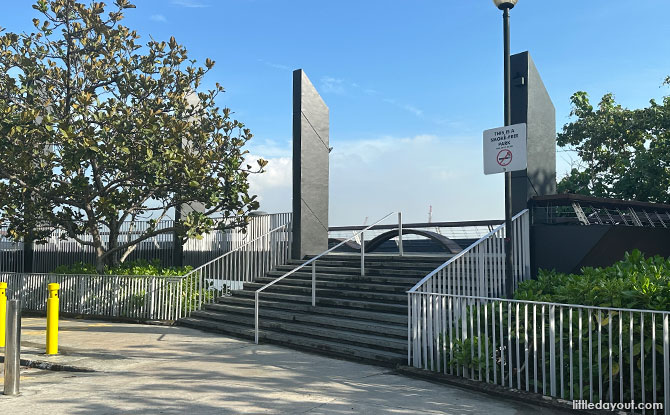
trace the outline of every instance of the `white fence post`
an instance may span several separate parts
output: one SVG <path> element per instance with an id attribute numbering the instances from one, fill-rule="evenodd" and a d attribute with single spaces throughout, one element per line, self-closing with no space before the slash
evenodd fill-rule
<path id="1" fill-rule="evenodd" d="M 155 278 L 152 277 L 150 280 L 149 289 L 149 318 L 154 320 L 155 316 L 155 296 L 154 298 L 155 292 Z"/>
<path id="2" fill-rule="evenodd" d="M 549 305 L 549 335 L 550 357 L 550 371 L 549 375 L 550 379 L 550 392 L 551 396 L 556 396 L 557 391 L 556 384 L 556 366 L 555 333 L 555 305 Z"/>

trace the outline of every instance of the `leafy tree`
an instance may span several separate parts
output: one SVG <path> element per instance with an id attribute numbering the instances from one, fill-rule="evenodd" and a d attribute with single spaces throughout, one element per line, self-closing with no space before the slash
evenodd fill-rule
<path id="1" fill-rule="evenodd" d="M 96 2 L 85 5 L 75 0 L 38 0 L 33 7 L 42 14 L 33 20 L 36 31 L 30 34 L 0 33 L 0 196 L 0 219 L 9 223 L 12 237 L 44 238 L 45 234 L 37 231 L 38 225 L 54 226 L 81 244 L 94 247 L 97 254 L 97 270 L 102 273 L 104 265 L 117 265 L 137 243 L 162 233 L 175 233 L 184 239 L 224 225 L 210 218 L 215 214 L 231 219 L 226 226 L 238 226 L 246 222 L 246 213 L 259 207 L 255 196 L 249 195 L 248 174 L 262 172 L 265 160 L 255 167 L 246 164 L 244 145 L 253 136 L 243 123 L 231 119 L 231 109 L 218 107 L 214 101 L 224 90 L 217 82 L 214 89 L 202 92 L 198 89 L 215 62 L 207 58 L 204 69 L 188 58 L 187 50 L 173 38 L 166 42 L 151 40 L 142 45 L 136 32 L 120 24 L 124 11 L 136 7 L 127 0 L 116 0 L 114 9 L 108 12 L 104 3 Z M 118 241 L 122 222 L 153 216 L 148 228 L 128 240 Z M 204 212 L 191 212 L 169 227 L 158 228 L 158 221 L 183 204 L 201 204 Z M 103 241 L 100 229 L 109 229 L 109 243 Z M 85 232 L 93 236 L 91 240 L 81 237 Z"/>
<path id="2" fill-rule="evenodd" d="M 605 95 L 595 109 L 590 103 L 588 95 L 584 92 L 576 92 L 571 99 L 573 108 L 571 114 L 576 120 L 564 126 L 563 131 L 558 134 L 558 145 L 575 150 L 581 161 L 559 184 L 558 189 L 561 193 L 569 192 L 596 196 L 664 203 L 670 203 L 670 96 L 664 97 L 661 104 L 652 99 L 648 107 L 640 109 L 627 109 L 616 103 L 612 94 Z M 664 83 L 670 86 L 670 76 Z"/>

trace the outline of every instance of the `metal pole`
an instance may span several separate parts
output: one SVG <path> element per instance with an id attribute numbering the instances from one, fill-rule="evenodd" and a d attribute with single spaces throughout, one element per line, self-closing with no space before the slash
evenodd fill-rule
<path id="1" fill-rule="evenodd" d="M 316 261 L 313 261 L 312 264 L 312 290 L 312 305 L 314 308 L 315 304 L 315 295 L 316 275 Z"/>
<path id="2" fill-rule="evenodd" d="M 4 370 L 4 395 L 15 395 L 19 393 L 20 371 L 20 344 L 21 322 L 21 305 L 20 300 L 8 300 L 7 305 L 6 345 L 5 351 Z"/>
<path id="3" fill-rule="evenodd" d="M 514 273 L 512 255 L 512 215 L 511 172 L 505 172 L 505 238 L 504 242 L 505 248 L 505 286 L 507 298 L 512 298 L 513 294 L 513 283 Z M 503 12 L 504 55 L 504 117 L 505 126 L 511 125 L 511 104 L 510 53 L 510 31 L 509 8 L 505 8 Z"/>
<path id="4" fill-rule="evenodd" d="M 398 211 L 398 239 L 399 255 L 402 256 L 404 255 L 403 243 L 402 234 L 402 213 Z"/>
<path id="5" fill-rule="evenodd" d="M 255 344 L 259 344 L 259 293 L 257 290 L 255 293 L 255 301 L 254 322 L 254 332 Z"/>
<path id="6" fill-rule="evenodd" d="M 364 266 L 365 260 L 365 241 L 364 232 L 361 232 L 360 236 L 361 236 L 360 250 L 361 256 L 361 276 L 365 276 L 365 264 Z"/>

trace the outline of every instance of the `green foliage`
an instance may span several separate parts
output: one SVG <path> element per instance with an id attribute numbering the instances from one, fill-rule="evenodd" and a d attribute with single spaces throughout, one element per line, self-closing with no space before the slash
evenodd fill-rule
<path id="1" fill-rule="evenodd" d="M 591 104 L 587 93 L 581 91 L 574 94 L 571 99 L 573 108 L 570 114 L 577 119 L 565 125 L 557 140 L 559 146 L 575 151 L 581 161 L 558 185 L 559 193 L 574 193 L 605 197 L 664 203 L 670 203 L 670 96 L 664 97 L 662 104 L 651 99 L 649 107 L 633 110 L 622 107 L 616 103 L 612 94 L 605 95 L 595 109 Z M 670 76 L 664 83 L 670 86 Z"/>
<path id="2" fill-rule="evenodd" d="M 231 109 L 217 107 L 216 99 L 225 90 L 217 82 L 212 90 L 201 91 L 205 76 L 215 64 L 208 58 L 202 68 L 188 57 L 188 51 L 173 38 L 166 42 L 151 39 L 143 45 L 135 31 L 121 24 L 125 10 L 135 8 L 128 0 L 116 0 L 110 11 L 103 2 L 93 2 L 87 6 L 76 0 L 39 0 L 33 7 L 38 13 L 34 33 L 0 33 L 0 182 L 0 220 L 10 223 L 9 233 L 15 238 L 41 239 L 46 235 L 35 230 L 40 225 L 49 225 L 62 229 L 62 234 L 94 248 L 97 256 L 97 271 L 102 272 L 104 264 L 116 265 L 140 242 L 159 234 L 175 232 L 181 238 L 197 237 L 220 225 L 211 219 L 212 215 L 235 219 L 226 226 L 241 226 L 247 222 L 246 213 L 258 208 L 257 196 L 249 195 L 248 175 L 262 171 L 266 162 L 260 159 L 256 168 L 246 164 L 244 144 L 253 137 L 244 124 L 231 118 Z M 146 229 L 136 230 L 133 240 L 119 241 L 118 235 L 124 221 L 149 217 L 162 218 L 171 210 L 186 203 L 204 206 L 204 212 L 191 212 L 173 226 L 158 228 L 156 219 Z M 109 229 L 109 243 L 103 241 L 99 229 Z M 91 234 L 91 239 L 81 238 L 84 233 Z"/>
<path id="3" fill-rule="evenodd" d="M 200 282 L 200 275 L 197 271 L 190 274 L 184 279 L 182 287 L 182 311 L 184 312 L 194 309 L 200 302 L 204 303 L 208 303 L 217 298 L 229 293 L 228 287 L 224 286 L 225 293 L 213 287 L 213 283 L 205 280 L 202 281 L 203 285 L 202 293 L 199 286 Z"/>
<path id="4" fill-rule="evenodd" d="M 453 329 L 439 334 L 436 339 L 437 357 L 433 367 L 430 357 L 425 363 L 426 369 L 443 371 L 446 366 L 448 372 L 469 377 L 473 372 L 477 378 L 480 370 L 485 380 L 488 367 L 490 382 L 493 378 L 493 372 L 497 372 L 497 383 L 508 386 L 510 379 L 515 388 L 519 379 L 523 389 L 527 379 L 532 391 L 536 382 L 539 390 L 549 394 L 552 348 L 554 353 L 556 388 L 559 397 L 570 400 L 570 390 L 579 398 L 581 377 L 581 391 L 587 399 L 592 393 L 594 400 L 610 400 L 609 389 L 611 383 L 614 402 L 635 400 L 641 401 L 641 384 L 644 377 L 646 401 L 653 402 L 653 390 L 663 390 L 663 316 L 657 313 L 652 321 L 651 313 L 608 311 L 568 307 L 492 301 L 482 305 L 463 305 L 465 310 L 455 309 Z M 610 350 L 612 350 L 612 378 L 610 382 Z M 462 339 L 464 326 L 467 330 L 468 338 Z M 632 376 L 636 390 L 631 390 L 630 381 Z M 554 322 L 552 331 L 550 323 L 552 317 Z M 602 394 L 599 384 L 602 380 Z"/>
<path id="5" fill-rule="evenodd" d="M 583 268 L 581 274 L 563 274 L 552 271 L 541 271 L 538 279 L 522 282 L 515 294 L 515 299 L 613 308 L 670 311 L 670 260 L 657 256 L 647 259 L 638 249 L 626 254 L 623 260 L 605 268 Z M 606 352 L 612 346 L 614 356 L 612 363 L 612 388 L 617 395 L 620 388 L 620 371 L 624 372 L 624 400 L 630 400 L 629 380 L 632 375 L 636 385 L 641 385 L 643 375 L 647 388 L 647 401 L 652 399 L 654 363 L 657 374 L 664 373 L 661 363 L 663 351 L 658 339 L 663 333 L 662 316 L 657 314 L 654 325 L 650 313 L 645 314 L 613 311 L 582 310 L 579 315 L 583 318 L 581 348 L 588 351 L 590 337 L 594 351 L 599 348 L 604 351 L 599 366 L 594 353 L 594 362 L 590 362 L 585 354 L 582 358 L 583 376 L 586 380 L 592 372 L 595 380 L 598 376 L 598 367 L 602 368 L 604 395 L 609 388 L 610 359 Z M 563 332 L 558 331 L 556 351 L 560 350 L 560 341 L 564 348 L 563 358 L 565 372 L 570 371 L 568 350 L 564 349 L 570 338 L 568 330 L 569 322 L 567 312 L 563 311 L 565 326 Z M 579 346 L 578 310 L 574 310 L 572 324 L 573 359 L 577 359 L 576 352 Z M 579 393 L 579 385 L 575 381 L 571 386 L 568 381 L 565 386 L 568 391 L 572 388 L 575 393 Z M 598 398 L 598 391 L 594 388 L 595 399 L 607 399 L 607 395 Z M 656 345 L 652 344 L 652 331 L 656 331 Z M 658 374 L 656 388 L 661 388 L 661 381 Z M 582 387 L 588 396 L 588 383 Z M 573 370 L 577 369 L 578 359 L 573 365 Z M 657 353 L 655 363 L 652 357 L 652 353 Z M 621 346 L 621 358 L 618 354 Z"/>
<path id="6" fill-rule="evenodd" d="M 160 266 L 160 262 L 157 258 L 150 261 L 139 259 L 134 261 L 128 262 L 112 267 L 105 267 L 104 274 L 111 275 L 126 275 L 149 276 L 181 276 L 186 274 L 193 269 L 191 266 L 177 267 L 164 267 Z M 97 274 L 96 268 L 93 264 L 78 262 L 71 265 L 63 265 L 59 266 L 52 271 L 53 274 Z"/>
<path id="7" fill-rule="evenodd" d="M 642 309 L 670 311 L 670 260 L 657 256 L 647 259 L 638 249 L 626 254 L 624 259 L 607 268 L 584 268 L 581 274 L 563 274 L 552 271 L 541 270 L 537 280 L 523 281 L 515 293 L 515 299 L 524 300 L 554 302 L 568 304 L 578 304 L 603 307 Z"/>
<path id="8" fill-rule="evenodd" d="M 200 276 L 199 272 L 188 273 L 194 269 L 190 266 L 178 267 L 161 267 L 158 258 L 150 261 L 140 259 L 111 267 L 105 267 L 104 275 L 148 276 L 167 277 L 177 277 L 187 275 L 182 281 L 181 290 L 181 305 L 183 313 L 191 309 L 200 302 L 210 302 L 215 298 L 225 294 L 218 290 L 214 289 L 212 282 L 202 281 L 203 287 L 200 291 Z M 131 307 L 122 311 L 132 316 L 132 310 L 145 308 L 150 296 L 146 290 L 138 291 L 129 289 L 135 284 L 130 280 L 124 279 L 119 282 L 121 286 L 118 293 L 118 301 Z M 56 268 L 51 272 L 54 274 L 96 275 L 97 271 L 95 266 L 88 263 L 79 262 L 71 265 L 63 265 Z M 142 285 L 137 283 L 135 287 Z"/>
<path id="9" fill-rule="evenodd" d="M 446 336 L 440 335 L 439 343 L 440 345 L 440 359 L 447 359 L 449 367 L 458 367 L 479 370 L 484 370 L 486 366 L 487 355 L 485 353 L 485 349 L 484 345 L 480 345 L 480 338 L 476 336 L 472 338 L 462 339 L 455 339 L 452 345 L 452 349 L 448 349 L 448 341 Z M 488 350 L 490 355 L 493 350 L 491 341 L 489 340 Z M 493 366 L 493 361 L 488 355 L 489 367 Z M 481 357 L 478 356 L 481 352 Z M 446 357 L 448 353 L 450 356 Z"/>

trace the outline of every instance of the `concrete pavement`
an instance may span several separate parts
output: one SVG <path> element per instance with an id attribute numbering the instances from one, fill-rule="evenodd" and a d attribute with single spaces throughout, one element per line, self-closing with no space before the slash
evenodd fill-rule
<path id="1" fill-rule="evenodd" d="M 60 327 L 60 355 L 51 357 L 43 355 L 45 339 L 45 318 L 23 318 L 22 358 L 96 370 L 90 373 L 30 369 L 22 373 L 21 395 L 14 397 L 0 396 L 0 414 L 115 414 L 119 413 L 260 414 L 506 414 L 559 413 L 555 411 L 491 397 L 483 394 L 397 375 L 389 369 L 328 358 L 271 345 L 258 345 L 245 341 L 182 327 L 171 327 L 75 320 L 62 320 Z"/>

